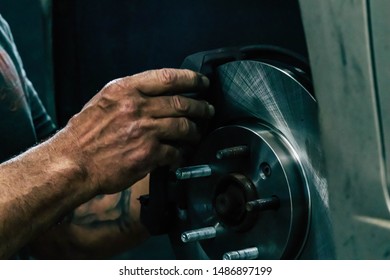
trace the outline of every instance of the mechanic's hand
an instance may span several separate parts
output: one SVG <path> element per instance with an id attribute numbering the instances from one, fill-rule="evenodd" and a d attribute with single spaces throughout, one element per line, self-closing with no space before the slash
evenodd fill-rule
<path id="1" fill-rule="evenodd" d="M 71 132 L 73 145 L 72 155 L 85 172 L 88 185 L 96 189 L 98 193 L 114 193 L 138 181 L 158 166 L 171 165 L 178 161 L 181 155 L 175 144 L 182 142 L 200 140 L 196 125 L 191 119 L 210 118 L 214 115 L 214 108 L 205 101 L 198 101 L 180 96 L 160 96 L 167 93 L 193 92 L 205 89 L 209 83 L 208 79 L 200 74 L 187 70 L 167 69 L 149 71 L 132 76 L 112 81 L 87 103 L 79 114 L 75 115 L 69 122 L 65 130 Z"/>

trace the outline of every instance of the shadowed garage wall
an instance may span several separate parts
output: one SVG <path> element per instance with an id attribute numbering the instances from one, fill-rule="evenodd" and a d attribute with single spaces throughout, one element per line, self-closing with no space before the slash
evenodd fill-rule
<path id="1" fill-rule="evenodd" d="M 111 79 L 132 74 L 149 69 L 165 67 L 179 67 L 186 56 L 196 52 L 228 46 L 255 44 L 272 44 L 284 47 L 306 55 L 306 49 L 298 5 L 296 0 L 145 0 L 82 0 L 54 0 L 54 44 L 55 74 L 59 120 L 60 124 L 64 124 L 70 116 L 77 112 L 87 100 Z"/>

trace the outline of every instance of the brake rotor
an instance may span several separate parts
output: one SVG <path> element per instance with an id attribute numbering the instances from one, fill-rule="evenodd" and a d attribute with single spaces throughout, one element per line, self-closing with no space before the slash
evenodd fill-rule
<path id="1" fill-rule="evenodd" d="M 190 162 L 191 166 L 178 169 L 176 175 L 185 194 L 186 207 L 180 210 L 180 220 L 177 231 L 171 235 L 174 250 L 179 258 L 196 259 L 293 259 L 297 258 L 312 259 L 323 259 L 334 258 L 334 254 L 328 210 L 328 196 L 317 122 L 317 103 L 306 87 L 301 84 L 290 71 L 264 61 L 246 60 L 239 60 L 223 64 L 215 68 L 215 76 L 218 90 L 213 94 L 217 111 L 217 125 L 203 140 Z"/>

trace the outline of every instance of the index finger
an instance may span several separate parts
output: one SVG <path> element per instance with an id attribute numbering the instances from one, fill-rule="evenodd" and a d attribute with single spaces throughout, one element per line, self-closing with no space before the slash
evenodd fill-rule
<path id="1" fill-rule="evenodd" d="M 175 93 L 199 91 L 205 89 L 209 86 L 209 81 L 207 77 L 199 73 L 187 69 L 183 69 L 163 68 L 165 69 L 151 70 L 128 77 L 133 86 L 143 94 L 152 96 L 159 95 L 166 93 Z"/>
<path id="2" fill-rule="evenodd" d="M 182 96 L 178 95 L 169 96 L 151 97 L 144 109 L 149 115 L 155 118 L 178 117 L 203 118 L 210 118 L 214 116 L 215 110 L 213 106 L 206 101 L 196 100 Z"/>

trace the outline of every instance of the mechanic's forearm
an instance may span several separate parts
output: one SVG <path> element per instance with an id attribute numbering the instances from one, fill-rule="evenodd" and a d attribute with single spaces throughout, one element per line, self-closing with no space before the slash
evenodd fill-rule
<path id="1" fill-rule="evenodd" d="M 206 89 L 210 83 L 206 77 L 189 70 L 162 69 L 142 73 L 110 82 L 83 107 L 82 111 L 71 118 L 65 129 L 49 141 L 0 166 L 0 258 L 7 258 L 36 236 L 37 232 L 46 229 L 69 210 L 101 193 L 115 193 L 122 190 L 126 183 L 130 185 L 143 178 L 156 167 L 176 164 L 181 158 L 181 153 L 176 144 L 196 141 L 200 137 L 195 123 L 190 119 L 210 119 L 214 114 L 214 108 L 206 102 L 193 100 L 179 95 L 169 96 L 159 96 L 171 93 L 192 92 Z"/>
<path id="2" fill-rule="evenodd" d="M 4 259 L 12 256 L 40 232 L 57 222 L 66 213 L 96 194 L 92 190 L 82 186 L 86 175 L 72 156 L 72 147 L 63 146 L 70 141 L 64 141 L 61 131 L 56 137 L 30 150 L 22 155 L 0 165 L 0 258 Z"/>

